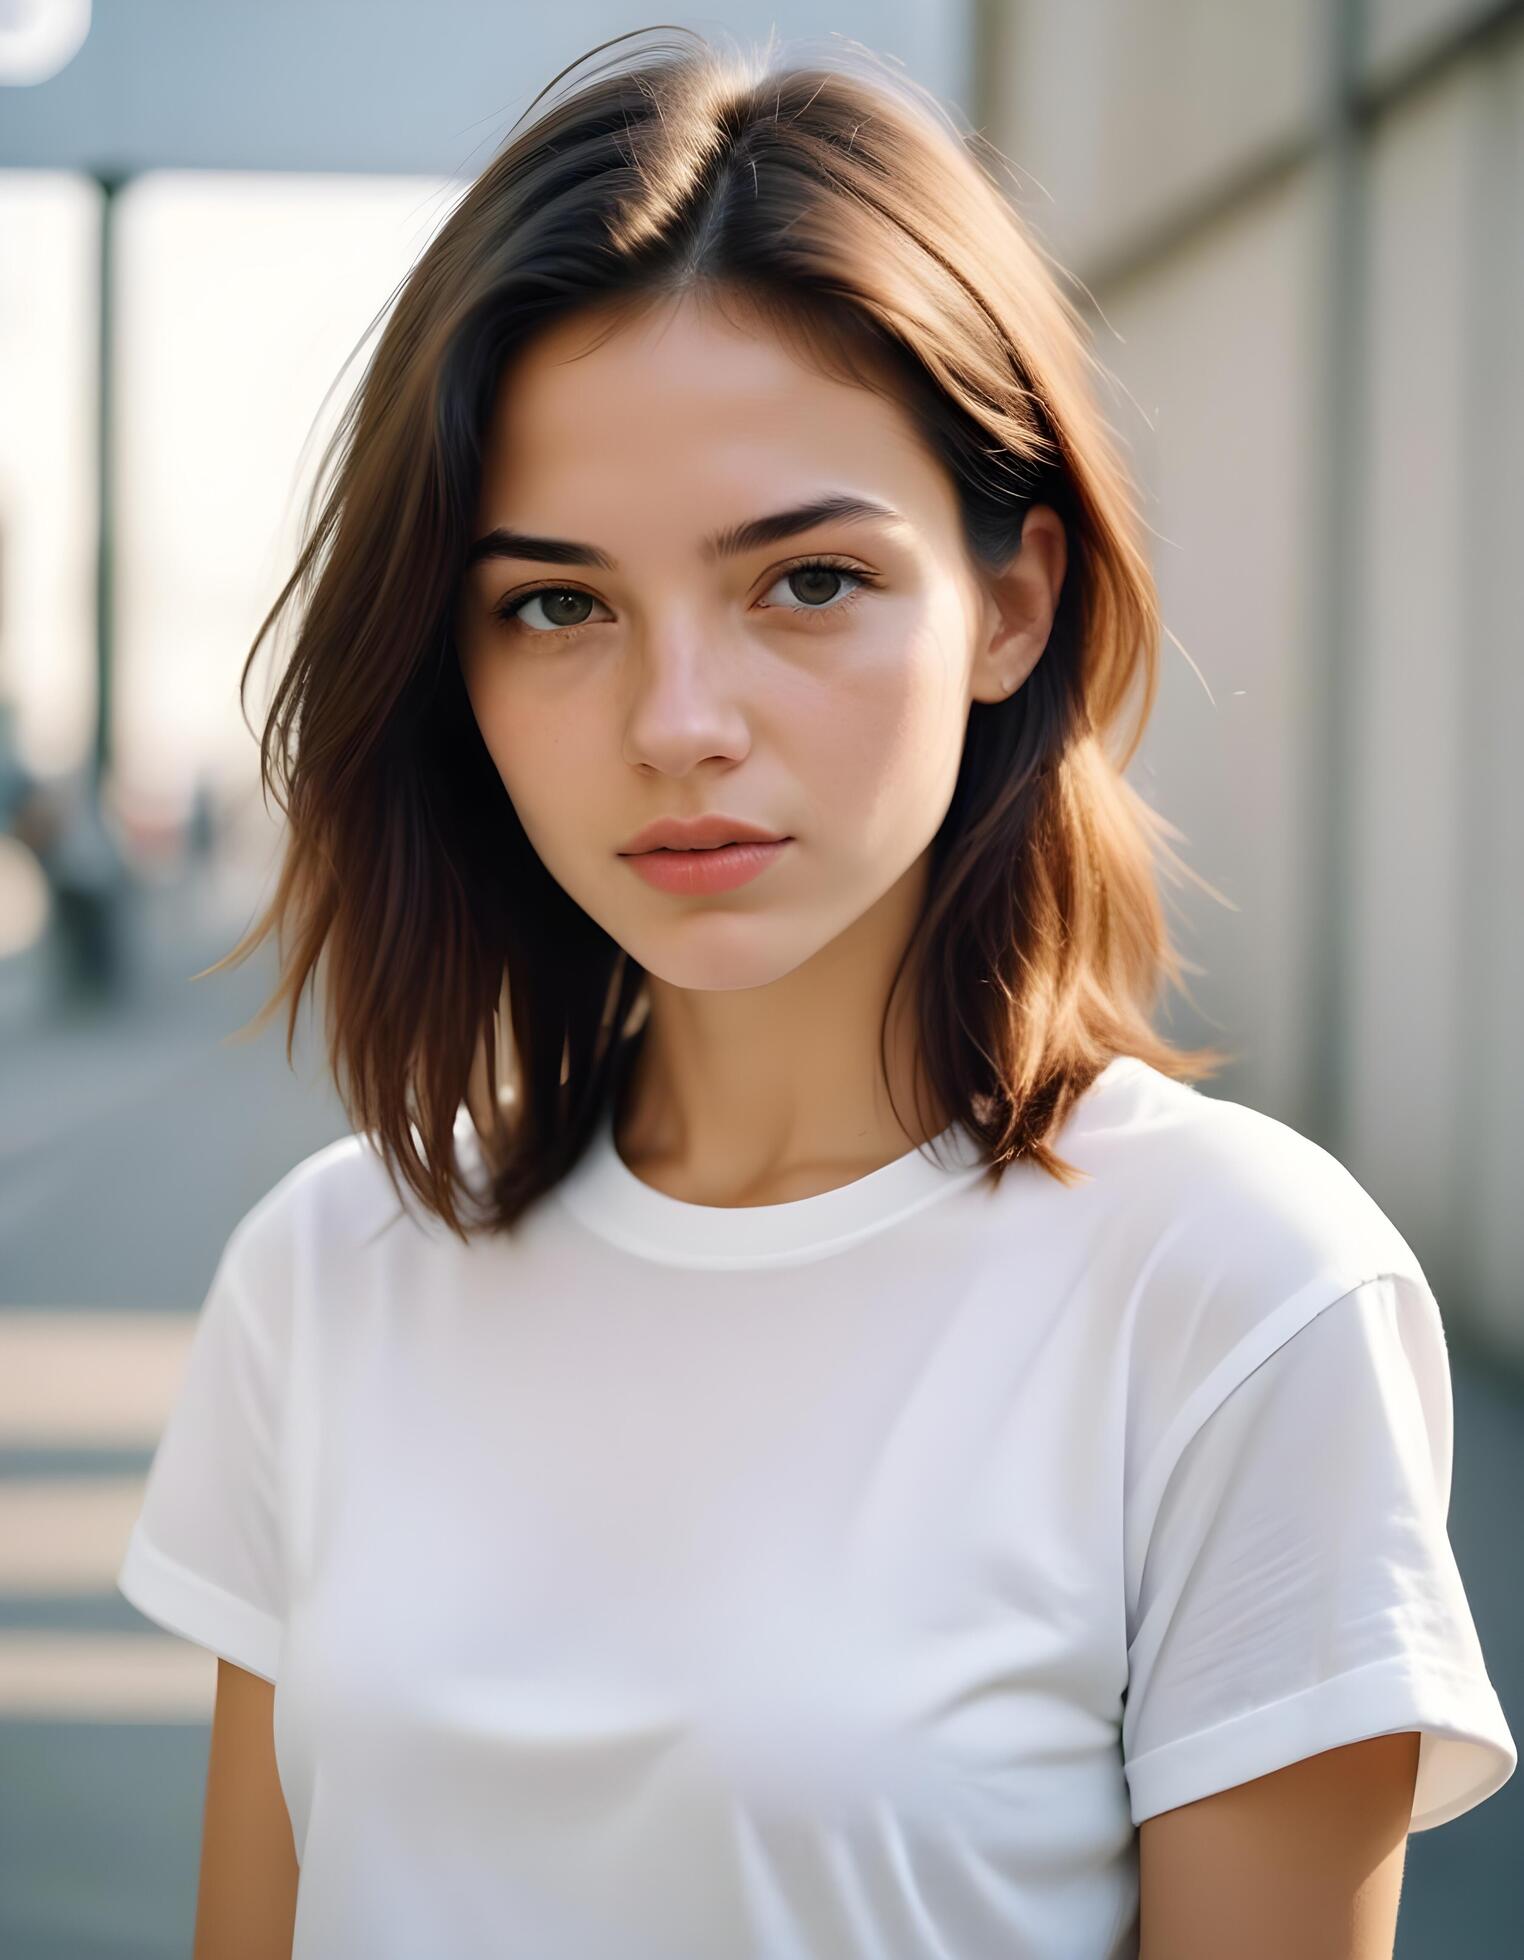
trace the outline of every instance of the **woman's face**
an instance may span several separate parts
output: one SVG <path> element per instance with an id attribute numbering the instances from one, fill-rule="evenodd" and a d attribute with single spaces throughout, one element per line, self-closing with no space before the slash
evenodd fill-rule
<path id="1" fill-rule="evenodd" d="M 486 541 L 464 578 L 456 629 L 462 669 L 478 725 L 527 836 L 554 879 L 643 969 L 683 989 L 753 988 L 783 976 L 835 941 L 919 867 L 955 789 L 971 698 L 1002 699 L 999 674 L 1032 664 L 1007 648 L 985 656 L 995 612 L 966 558 L 952 483 L 899 408 L 867 388 L 822 377 L 761 326 L 748 331 L 691 298 L 630 321 L 585 353 L 610 316 L 586 314 L 552 327 L 518 353 L 501 383 L 487 435 L 476 535 Z M 620 852 L 652 819 L 716 813 L 745 819 L 789 840 L 752 881 L 718 894 L 653 888 Z M 739 550 L 712 547 L 716 536 L 830 496 L 883 506 L 885 515 L 839 517 Z"/>

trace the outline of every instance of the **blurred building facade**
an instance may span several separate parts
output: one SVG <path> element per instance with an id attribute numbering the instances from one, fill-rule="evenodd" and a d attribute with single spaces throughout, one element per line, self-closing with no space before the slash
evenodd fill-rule
<path id="1" fill-rule="evenodd" d="M 1098 354 L 1120 383 L 1112 412 L 1141 476 L 1168 631 L 1159 704 L 1130 778 L 1184 832 L 1187 861 L 1240 909 L 1234 913 L 1188 889 L 1178 903 L 1197 1013 L 1176 1010 L 1171 1028 L 1246 1051 L 1244 1064 L 1212 1089 L 1271 1111 L 1332 1149 L 1397 1221 L 1435 1281 L 1450 1326 L 1524 1368 L 1524 1210 L 1515 1199 L 1524 1157 L 1524 554 L 1517 549 L 1524 513 L 1524 7 L 1462 0 L 1294 0 L 1272 7 L 1217 7 L 1204 0 L 988 0 L 975 10 L 973 121 L 1014 166 L 1013 198 L 1053 256 L 1089 291 Z"/>

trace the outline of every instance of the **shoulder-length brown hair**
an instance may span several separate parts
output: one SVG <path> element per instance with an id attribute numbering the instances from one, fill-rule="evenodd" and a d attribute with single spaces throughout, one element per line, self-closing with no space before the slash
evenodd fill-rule
<path id="1" fill-rule="evenodd" d="M 1163 917 L 1153 861 L 1184 872 L 1167 839 L 1180 835 L 1123 780 L 1155 699 L 1161 618 L 1131 487 L 1089 385 L 1098 369 L 1082 320 L 988 170 L 981 138 L 960 134 L 936 103 L 870 58 L 834 45 L 802 64 L 672 31 L 675 40 L 613 57 L 505 142 L 409 272 L 321 466 L 296 566 L 257 634 L 242 673 L 288 607 L 300 621 L 261 739 L 261 780 L 288 820 L 279 880 L 266 910 L 213 973 L 279 932 L 281 980 L 250 1032 L 288 1001 L 288 1063 L 301 999 L 323 957 L 329 1064 L 351 1120 L 429 1210 L 464 1238 L 473 1192 L 451 1145 L 457 1111 L 467 1103 L 490 1166 L 490 1200 L 472 1222 L 506 1230 L 577 1162 L 638 1044 L 644 970 L 555 883 L 528 842 L 475 723 L 453 643 L 453 610 L 472 536 L 484 429 L 502 365 L 536 329 L 594 302 L 640 307 L 692 291 L 741 294 L 825 372 L 895 393 L 955 482 L 969 551 L 980 568 L 1008 562 L 1030 503 L 1053 505 L 1067 526 L 1067 575 L 1048 647 L 1013 698 L 971 708 L 960 774 L 933 848 L 927 902 L 894 978 L 912 982 L 921 1067 L 938 1100 L 981 1140 L 993 1182 L 1024 1158 L 1068 1185 L 1081 1176 L 1045 1140 L 1112 1057 L 1132 1053 L 1176 1078 L 1215 1073 L 1229 1055 L 1168 1045 L 1148 1020 L 1161 981 L 1186 991 Z"/>

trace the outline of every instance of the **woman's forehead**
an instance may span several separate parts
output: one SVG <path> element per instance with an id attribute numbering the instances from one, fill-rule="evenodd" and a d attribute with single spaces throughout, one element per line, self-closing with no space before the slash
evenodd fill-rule
<path id="1" fill-rule="evenodd" d="M 498 506 L 492 521 L 550 530 L 543 499 L 581 509 L 640 491 L 677 496 L 679 483 L 694 484 L 697 497 L 723 496 L 740 518 L 786 504 L 846 479 L 856 491 L 912 515 L 906 505 L 936 494 L 938 466 L 906 411 L 885 392 L 822 371 L 766 327 L 741 332 L 705 313 L 640 320 L 595 340 L 594 325 L 578 319 L 548 330 L 505 368 L 484 442 L 484 489 Z M 706 511 L 711 526 L 726 514 Z"/>

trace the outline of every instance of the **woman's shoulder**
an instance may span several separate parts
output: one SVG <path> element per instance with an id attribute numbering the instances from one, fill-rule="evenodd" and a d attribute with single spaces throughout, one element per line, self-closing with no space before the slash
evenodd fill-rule
<path id="1" fill-rule="evenodd" d="M 1124 1268 L 1123 1316 L 1137 1426 L 1150 1434 L 1195 1396 L 1209 1400 L 1335 1302 L 1373 1281 L 1400 1278 L 1422 1314 L 1437 1320 L 1437 1308 L 1420 1260 L 1394 1221 L 1349 1167 L 1297 1127 L 1255 1107 L 1193 1087 L 1149 1068 L 1130 1077 L 1128 1106 L 1099 1134 L 1088 1167 L 1109 1170 L 1115 1196 L 1108 1220 L 1113 1262 Z"/>
<path id="2" fill-rule="evenodd" d="M 1371 1191 L 1339 1157 L 1290 1122 L 1252 1105 L 1169 1076 L 1139 1061 L 1122 1075 L 1089 1134 L 1101 1167 L 1109 1171 L 1138 1223 L 1199 1261 L 1249 1269 L 1381 1265 L 1405 1269 L 1413 1262 L 1413 1251 Z"/>
<path id="3" fill-rule="evenodd" d="M 384 1226 L 407 1216 L 422 1223 L 417 1201 L 403 1184 L 401 1203 L 373 1135 L 351 1131 L 300 1158 L 245 1210 L 229 1235 L 227 1255 L 241 1264 L 261 1266 L 272 1260 L 289 1260 L 299 1253 L 357 1252 Z"/>

